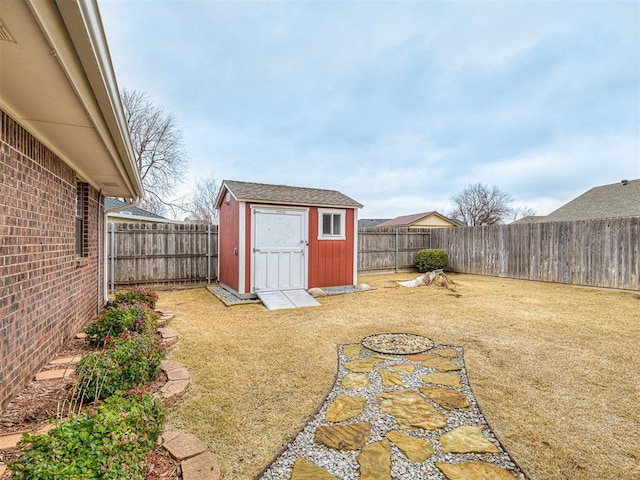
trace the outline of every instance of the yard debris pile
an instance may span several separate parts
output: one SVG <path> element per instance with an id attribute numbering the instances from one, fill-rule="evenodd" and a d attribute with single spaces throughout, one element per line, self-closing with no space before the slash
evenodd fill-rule
<path id="1" fill-rule="evenodd" d="M 414 287 L 435 285 L 436 286 L 445 288 L 454 291 L 453 285 L 455 284 L 451 281 L 443 270 L 433 270 L 417 277 L 413 280 L 407 281 L 399 281 L 398 284 L 402 286 L 414 288 Z"/>

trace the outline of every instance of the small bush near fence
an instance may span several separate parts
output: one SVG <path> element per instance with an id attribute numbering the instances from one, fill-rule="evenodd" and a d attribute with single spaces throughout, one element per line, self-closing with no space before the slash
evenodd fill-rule
<path id="1" fill-rule="evenodd" d="M 142 287 L 137 287 L 129 290 L 116 293 L 112 304 L 116 307 L 130 306 L 143 305 L 150 309 L 154 309 L 158 299 L 158 295 L 155 291 Z"/>
<path id="2" fill-rule="evenodd" d="M 31 436 L 26 433 L 18 446 L 26 446 L 18 460 L 9 463 L 9 467 L 14 473 L 14 478 L 24 480 L 91 479 L 126 479 L 142 480 L 146 467 L 146 457 L 155 446 L 163 427 L 164 417 L 159 402 L 150 396 L 133 393 L 125 397 L 113 396 L 101 403 L 67 419 L 58 423 L 56 427 L 47 434 Z"/>
<path id="3" fill-rule="evenodd" d="M 417 252 L 415 256 L 415 264 L 420 272 L 426 272 L 446 268 L 448 264 L 448 255 L 443 249 L 422 249 Z"/>

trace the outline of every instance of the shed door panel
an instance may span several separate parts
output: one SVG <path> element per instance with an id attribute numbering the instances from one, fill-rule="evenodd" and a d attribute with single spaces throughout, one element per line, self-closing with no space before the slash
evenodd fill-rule
<path id="1" fill-rule="evenodd" d="M 306 288 L 306 264 L 305 259 L 306 237 L 306 211 L 262 208 L 253 210 L 253 286 L 255 291 L 285 290 Z"/>

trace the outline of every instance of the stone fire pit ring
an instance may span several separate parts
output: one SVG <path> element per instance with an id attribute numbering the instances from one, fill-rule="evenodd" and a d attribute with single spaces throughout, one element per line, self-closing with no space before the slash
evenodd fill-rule
<path id="1" fill-rule="evenodd" d="M 409 355 L 422 353 L 433 348 L 435 342 L 424 336 L 415 334 L 403 333 L 378 333 L 366 337 L 362 339 L 361 344 L 366 348 L 377 353 L 395 355 Z"/>

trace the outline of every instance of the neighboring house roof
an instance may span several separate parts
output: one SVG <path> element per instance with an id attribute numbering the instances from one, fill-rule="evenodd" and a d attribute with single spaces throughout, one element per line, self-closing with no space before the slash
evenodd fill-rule
<path id="1" fill-rule="evenodd" d="M 543 216 L 532 215 L 530 216 L 526 216 L 512 222 L 510 223 L 513 224 L 520 224 L 531 223 L 535 223 L 543 221 L 547 217 Z"/>
<path id="2" fill-rule="evenodd" d="M 376 227 L 385 222 L 389 221 L 391 219 L 359 219 L 358 222 L 358 227 L 361 228 L 365 228 Z"/>
<path id="3" fill-rule="evenodd" d="M 636 179 L 602 186 L 594 187 L 541 219 L 539 221 L 553 221 L 582 220 L 636 216 L 640 216 L 640 179 Z"/>
<path id="4" fill-rule="evenodd" d="M 97 4 L 96 0 L 66 0 L 62 1 L 22 1 L 0 2 L 0 60 L 0 107 L 76 172 L 80 179 L 89 183 L 105 195 L 126 198 L 143 197 L 143 189 L 138 170 Z"/>
<path id="5" fill-rule="evenodd" d="M 138 207 L 132 206 L 133 207 L 122 208 L 127 206 L 126 202 L 113 198 L 109 197 L 105 199 L 105 210 L 108 211 L 116 208 L 120 209 L 115 212 L 108 213 L 108 216 L 111 217 L 149 221 L 176 223 L 175 221 L 148 211 Z"/>
<path id="6" fill-rule="evenodd" d="M 461 224 L 453 219 L 447 217 L 441 214 L 436 211 L 430 211 L 432 212 L 427 212 L 402 216 L 397 217 L 378 225 L 378 227 L 409 227 L 417 222 L 430 216 L 435 216 L 440 218 L 450 223 L 454 226 L 458 226 Z"/>
<path id="7" fill-rule="evenodd" d="M 222 195 L 225 188 L 239 201 L 249 202 L 276 203 L 292 205 L 305 205 L 335 207 L 363 208 L 363 205 L 338 191 L 312 188 L 244 182 L 228 180 L 224 180 L 217 198 L 216 207 L 222 203 Z"/>

